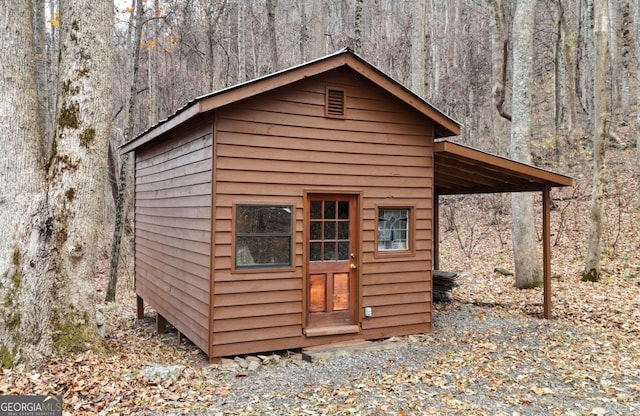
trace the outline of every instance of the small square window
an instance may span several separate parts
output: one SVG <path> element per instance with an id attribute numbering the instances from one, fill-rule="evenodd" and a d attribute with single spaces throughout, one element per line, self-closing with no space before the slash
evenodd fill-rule
<path id="1" fill-rule="evenodd" d="M 290 267 L 292 263 L 292 214 L 293 210 L 292 206 L 274 205 L 236 205 L 235 214 L 235 265 L 236 269 Z"/>
<path id="2" fill-rule="evenodd" d="M 405 252 L 410 250 L 410 239 L 411 209 L 407 208 L 378 208 L 378 237 L 377 246 L 378 252 Z"/>

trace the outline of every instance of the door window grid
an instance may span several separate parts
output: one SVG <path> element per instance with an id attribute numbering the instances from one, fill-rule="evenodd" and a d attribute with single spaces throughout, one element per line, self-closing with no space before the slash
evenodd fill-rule
<path id="1" fill-rule="evenodd" d="M 350 227 L 349 208 L 349 201 L 331 200 L 312 200 L 310 210 L 310 234 L 309 255 L 310 261 L 344 261 L 349 259 L 349 241 L 350 237 L 349 232 Z"/>

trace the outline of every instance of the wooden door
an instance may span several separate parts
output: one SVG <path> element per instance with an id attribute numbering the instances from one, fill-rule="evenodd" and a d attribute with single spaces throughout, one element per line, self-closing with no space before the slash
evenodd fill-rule
<path id="1" fill-rule="evenodd" d="M 336 326 L 354 324 L 356 316 L 355 311 L 356 296 L 357 260 L 357 199 L 355 195 L 314 194 L 308 196 L 307 204 L 308 268 L 307 283 L 308 327 Z"/>

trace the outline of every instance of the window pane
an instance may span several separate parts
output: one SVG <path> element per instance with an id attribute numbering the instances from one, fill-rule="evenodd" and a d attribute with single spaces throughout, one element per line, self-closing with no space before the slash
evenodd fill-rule
<path id="1" fill-rule="evenodd" d="M 287 266 L 291 265 L 291 237 L 287 236 L 238 236 L 236 242 L 236 266 L 256 266 L 260 265 L 269 266 Z"/>
<path id="2" fill-rule="evenodd" d="M 292 262 L 291 256 L 292 248 L 292 207 L 288 206 L 268 205 L 236 205 L 235 238 L 235 261 L 236 267 L 274 267 L 291 266 Z"/>
<path id="3" fill-rule="evenodd" d="M 236 233 L 247 234 L 260 234 L 291 233 L 291 208 L 282 206 L 272 206 L 250 205 L 242 206 L 238 205 L 236 215 Z"/>
<path id="4" fill-rule="evenodd" d="M 310 261 L 320 261 L 322 260 L 321 247 L 322 249 L 321 243 L 317 242 L 313 242 L 315 243 L 310 243 Z"/>
<path id="5" fill-rule="evenodd" d="M 315 201 L 311 201 L 311 219 L 321 219 L 322 217 L 322 201 L 313 200 Z"/>
<path id="6" fill-rule="evenodd" d="M 324 218 L 327 219 L 335 219 L 336 217 L 336 201 L 326 200 L 324 202 L 325 205 L 324 210 Z"/>
<path id="7" fill-rule="evenodd" d="M 342 240 L 349 239 L 349 225 L 350 225 L 348 221 L 338 222 L 338 239 Z"/>
<path id="8" fill-rule="evenodd" d="M 313 240 L 321 240 L 322 238 L 322 223 L 318 221 L 312 221 L 310 224 L 310 239 Z"/>
<path id="9" fill-rule="evenodd" d="M 336 246 L 335 242 L 325 242 L 324 245 L 324 253 L 323 260 L 336 260 L 336 255 L 335 250 L 336 252 Z"/>
<path id="10" fill-rule="evenodd" d="M 349 242 L 339 242 L 338 245 L 338 260 L 348 260 L 349 258 Z"/>
<path id="11" fill-rule="evenodd" d="M 326 240 L 335 240 L 336 238 L 336 223 L 332 221 L 329 221 L 324 223 L 324 235 L 323 239 Z"/>
<path id="12" fill-rule="evenodd" d="M 338 219 L 349 219 L 349 201 L 339 201 L 338 204 Z"/>
<path id="13" fill-rule="evenodd" d="M 378 218 L 378 250 L 409 250 L 409 209 L 384 209 L 380 208 Z"/>

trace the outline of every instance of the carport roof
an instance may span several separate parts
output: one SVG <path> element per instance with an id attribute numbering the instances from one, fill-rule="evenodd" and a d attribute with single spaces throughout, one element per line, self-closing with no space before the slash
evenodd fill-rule
<path id="1" fill-rule="evenodd" d="M 434 178 L 437 195 L 540 191 L 554 187 L 571 186 L 573 181 L 570 177 L 498 156 L 448 141 L 436 141 L 433 148 L 435 164 Z"/>

